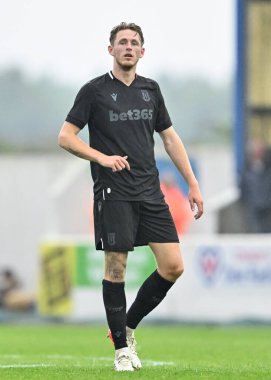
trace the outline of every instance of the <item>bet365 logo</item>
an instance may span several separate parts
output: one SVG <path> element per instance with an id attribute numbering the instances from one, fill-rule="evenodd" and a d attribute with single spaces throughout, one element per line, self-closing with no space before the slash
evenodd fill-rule
<path id="1" fill-rule="evenodd" d="M 129 110 L 126 112 L 117 113 L 112 110 L 109 111 L 109 116 L 110 122 L 122 121 L 133 120 L 151 120 L 153 115 L 153 110 L 151 109 L 141 109 L 143 110 L 136 109 L 132 109 L 134 110 Z"/>

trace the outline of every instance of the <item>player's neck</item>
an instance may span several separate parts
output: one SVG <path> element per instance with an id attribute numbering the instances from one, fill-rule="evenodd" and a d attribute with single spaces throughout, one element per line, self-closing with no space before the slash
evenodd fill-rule
<path id="1" fill-rule="evenodd" d="M 128 86 L 134 81 L 136 74 L 136 67 L 134 67 L 129 70 L 124 70 L 120 67 L 116 66 L 114 66 L 112 72 L 115 77 L 119 80 L 123 82 L 124 84 Z"/>

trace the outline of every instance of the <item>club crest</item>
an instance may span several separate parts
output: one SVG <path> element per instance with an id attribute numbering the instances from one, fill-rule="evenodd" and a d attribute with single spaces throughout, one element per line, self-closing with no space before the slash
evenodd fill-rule
<path id="1" fill-rule="evenodd" d="M 107 236 L 108 243 L 111 247 L 112 246 L 116 244 L 116 233 L 108 233 Z"/>
<path id="2" fill-rule="evenodd" d="M 142 95 L 143 99 L 143 100 L 147 102 L 150 101 L 150 96 L 147 90 L 141 90 Z"/>

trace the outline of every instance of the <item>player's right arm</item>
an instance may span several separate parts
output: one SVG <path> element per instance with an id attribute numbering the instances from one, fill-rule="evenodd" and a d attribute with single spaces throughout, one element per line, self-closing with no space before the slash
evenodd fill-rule
<path id="1" fill-rule="evenodd" d="M 106 155 L 99 151 L 91 147 L 78 137 L 78 133 L 82 130 L 74 124 L 65 121 L 60 131 L 58 138 L 58 143 L 60 147 L 75 155 L 76 156 L 86 160 L 96 162 L 102 166 L 106 167 L 111 168 L 113 172 L 118 171 L 125 169 L 131 170 L 129 164 L 127 160 L 128 156 L 123 156 L 125 157 L 114 155 L 110 156 Z"/>

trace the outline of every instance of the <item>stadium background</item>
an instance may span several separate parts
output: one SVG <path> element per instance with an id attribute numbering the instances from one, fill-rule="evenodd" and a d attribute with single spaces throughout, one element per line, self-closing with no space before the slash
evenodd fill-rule
<path id="1" fill-rule="evenodd" d="M 247 148 L 253 139 L 260 139 L 271 145 L 271 93 L 270 89 L 271 65 L 271 39 L 269 30 L 271 23 L 271 2 L 267 0 L 237 0 L 232 2 L 234 25 L 232 47 L 234 59 L 228 92 L 231 102 L 230 114 L 224 123 L 230 126 L 226 139 L 216 140 L 212 138 L 212 112 L 208 120 L 207 138 L 198 141 L 194 134 L 183 136 L 195 169 L 198 175 L 205 200 L 205 214 L 202 220 L 190 223 L 186 232 L 181 238 L 186 267 L 186 272 L 167 299 L 146 322 L 150 324 L 163 323 L 221 325 L 232 323 L 270 323 L 271 317 L 270 289 L 271 285 L 271 235 L 247 234 L 243 221 L 240 199 L 239 180 L 245 161 Z M 0 321 L 4 326 L 8 323 L 72 322 L 105 323 L 100 287 L 102 275 L 102 256 L 94 251 L 93 242 L 91 183 L 88 163 L 79 160 L 38 141 L 35 147 L 35 139 L 28 145 L 22 137 L 20 145 L 16 146 L 13 139 L 8 140 L 4 132 L 6 126 L 2 121 L 0 168 L 1 176 L 0 269 L 10 268 L 19 277 L 22 293 L 34 295 L 34 306 L 28 309 L 13 307 L 17 310 L 0 308 Z M 132 299 L 139 285 L 155 264 L 147 248 L 139 248 L 136 253 L 130 254 L 127 281 L 128 304 Z M 175 176 L 174 168 L 170 166 L 157 140 L 157 156 L 161 173 L 165 167 Z M 1 106 L 2 119 L 11 127 L 6 107 Z M 76 91 L 72 90 L 65 104 L 67 111 Z M 166 80 L 161 72 L 162 87 L 169 93 Z M 177 183 L 185 194 L 186 189 L 182 181 Z M 1 92 L 2 105 L 9 101 Z M 56 137 L 61 124 L 54 126 Z M 169 110 L 175 108 L 169 101 Z M 20 130 L 28 127 L 21 123 Z M 19 143 L 22 132 L 17 133 Z M 10 69 L 6 67 L 1 72 L 6 72 Z"/>

